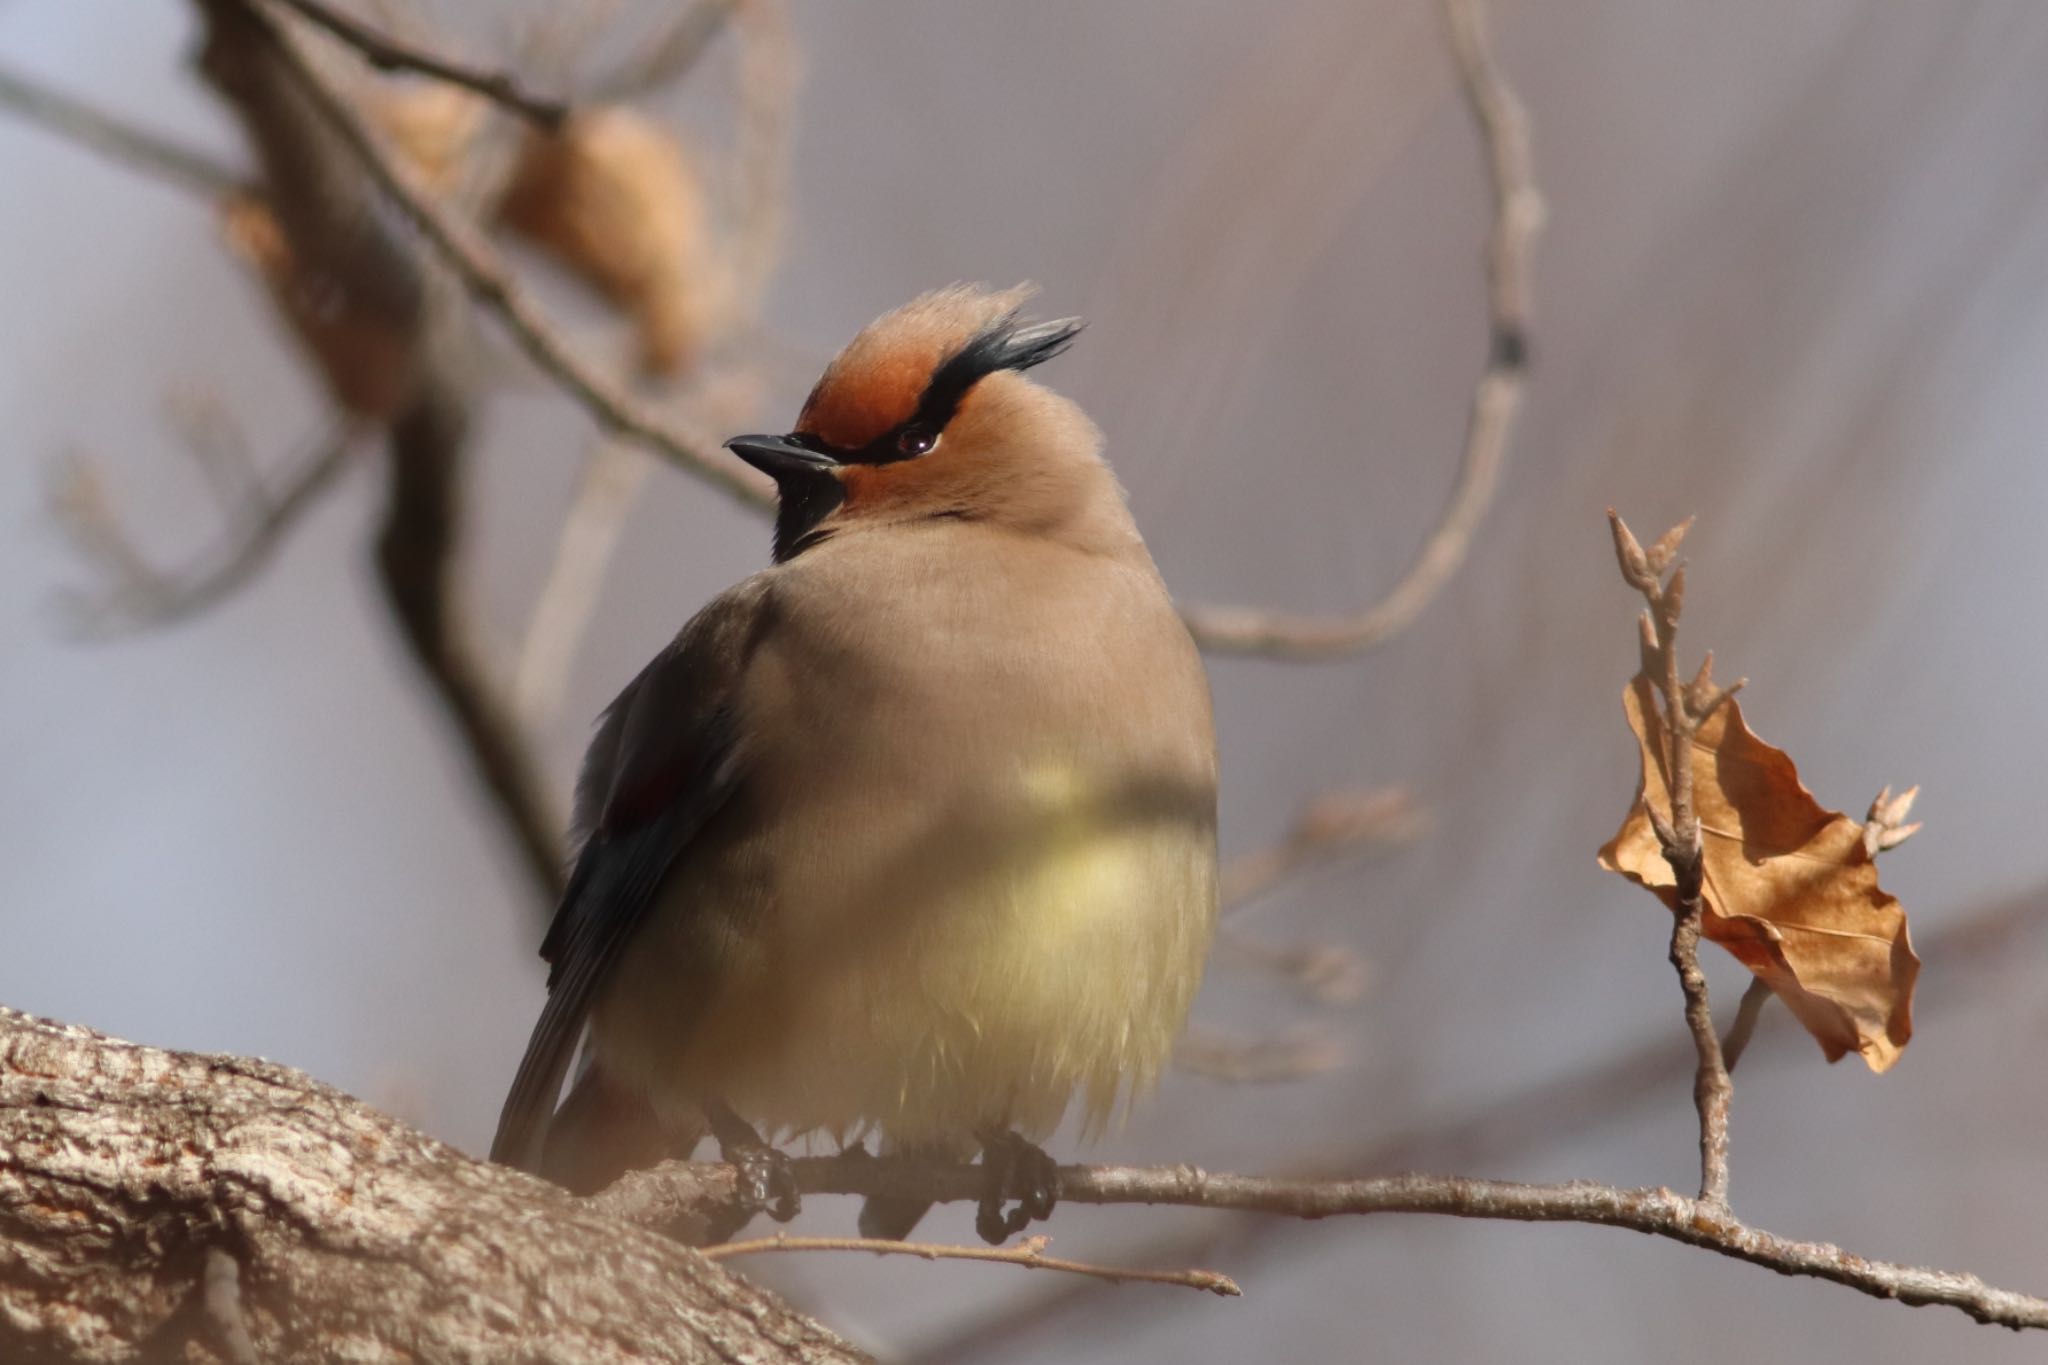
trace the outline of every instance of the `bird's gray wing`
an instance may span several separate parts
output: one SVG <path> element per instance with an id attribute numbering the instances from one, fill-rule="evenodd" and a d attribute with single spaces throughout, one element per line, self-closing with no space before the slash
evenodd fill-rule
<path id="1" fill-rule="evenodd" d="M 581 843 L 567 888 L 540 952 L 551 967 L 548 996 L 504 1106 L 490 1155 L 494 1161 L 537 1170 L 547 1127 L 588 1011 L 627 942 L 654 905 L 669 873 L 738 785 L 744 749 L 736 728 L 734 696 L 762 611 L 762 593 L 743 585 L 709 605 L 621 693 L 601 719 L 578 782 L 575 823 Z"/>

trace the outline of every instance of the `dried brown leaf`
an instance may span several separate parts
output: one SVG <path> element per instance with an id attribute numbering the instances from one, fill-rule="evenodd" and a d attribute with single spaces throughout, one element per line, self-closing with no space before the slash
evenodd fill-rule
<path id="1" fill-rule="evenodd" d="M 1821 807 L 1799 780 L 1793 760 L 1747 730 L 1739 704 L 1730 699 L 1702 723 L 1693 742 L 1694 805 L 1700 822 L 1704 864 L 1702 931 L 1762 978 L 1819 1041 L 1829 1062 L 1855 1051 L 1877 1073 L 1890 1068 L 1911 1036 L 1911 998 L 1919 967 L 1901 905 L 1880 888 L 1859 821 Z M 1613 840 L 1600 851 L 1600 864 L 1654 891 L 1675 906 L 1675 881 L 1654 826 L 1671 818 L 1665 732 L 1649 678 L 1638 675 L 1624 691 L 1625 710 L 1642 752 L 1642 776 L 1636 802 Z"/>
<path id="2" fill-rule="evenodd" d="M 352 413 L 379 421 L 391 418 L 407 394 L 412 356 L 412 339 L 375 312 L 357 307 L 347 291 L 333 282 L 310 277 L 296 265 L 291 249 L 271 209 L 254 195 L 236 194 L 221 202 L 221 233 L 229 249 L 260 275 L 277 309 L 306 350 L 338 403 Z"/>
<path id="3" fill-rule="evenodd" d="M 426 188 L 439 193 L 455 187 L 470 149 L 482 127 L 489 103 L 473 92 L 438 80 L 384 84 L 366 104 L 368 114 Z"/>
<path id="4" fill-rule="evenodd" d="M 668 130 L 632 110 L 602 107 L 578 111 L 558 134 L 529 133 L 502 209 L 503 222 L 554 256 L 633 319 L 645 370 L 671 376 L 690 364 L 701 346 L 715 303 L 703 188 L 680 143 Z"/>

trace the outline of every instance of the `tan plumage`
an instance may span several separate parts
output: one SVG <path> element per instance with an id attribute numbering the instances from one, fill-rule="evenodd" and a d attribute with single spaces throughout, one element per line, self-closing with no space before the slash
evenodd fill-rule
<path id="1" fill-rule="evenodd" d="M 596 1180 L 661 1143 L 617 1138 L 622 1113 L 642 1112 L 660 1133 L 698 1132 L 702 1107 L 720 1100 L 771 1135 L 878 1132 L 891 1147 L 965 1154 L 994 1129 L 1046 1137 L 1077 1099 L 1090 1127 L 1157 1075 L 1200 979 L 1215 912 L 1215 761 L 1206 678 L 1080 410 L 1020 372 L 1063 347 L 1073 327 L 1021 328 L 1013 319 L 1020 296 L 958 287 L 923 297 L 866 328 L 824 375 L 790 438 L 739 438 L 733 446 L 779 477 L 778 563 L 716 598 L 614 706 L 591 749 L 577 807 L 588 841 L 549 946 L 554 992 L 507 1110 L 495 1155 Z M 586 1008 L 592 1065 L 553 1134 L 540 1132 Z"/>

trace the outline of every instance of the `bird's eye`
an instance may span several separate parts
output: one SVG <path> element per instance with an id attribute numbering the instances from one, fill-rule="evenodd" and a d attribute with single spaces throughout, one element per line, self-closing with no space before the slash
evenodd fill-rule
<path id="1" fill-rule="evenodd" d="M 899 434 L 896 444 L 898 452 L 905 457 L 916 457 L 926 454 L 938 444 L 938 437 L 936 433 L 921 427 L 908 427 Z"/>

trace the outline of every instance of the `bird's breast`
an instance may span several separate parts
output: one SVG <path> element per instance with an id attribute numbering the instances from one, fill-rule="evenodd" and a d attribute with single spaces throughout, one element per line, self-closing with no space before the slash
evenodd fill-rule
<path id="1" fill-rule="evenodd" d="M 990 1123 L 1048 1132 L 1078 1092 L 1091 1121 L 1106 1118 L 1120 1091 L 1147 1084 L 1163 1061 L 1198 985 L 1215 911 L 1215 772 L 1206 683 L 1157 580 L 1105 565 L 1098 581 L 1056 561 L 1031 580 L 915 562 L 845 575 L 785 606 L 745 691 L 746 776 L 741 795 L 666 891 L 672 904 L 621 969 L 618 997 L 637 1024 L 609 1033 L 638 1040 L 619 1061 L 679 1106 L 716 1093 L 770 1129 L 848 1131 L 874 1124 L 899 1141 L 961 1134 Z"/>

